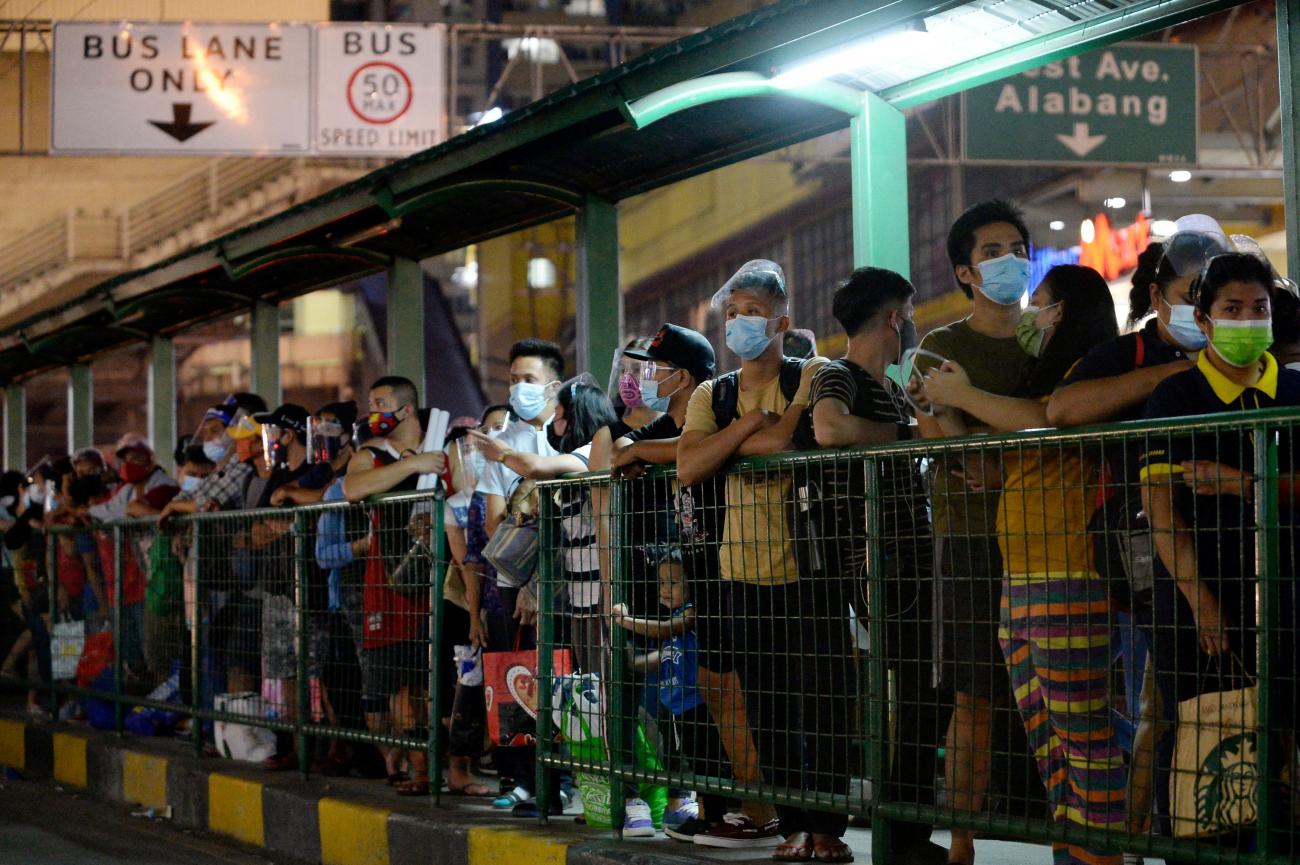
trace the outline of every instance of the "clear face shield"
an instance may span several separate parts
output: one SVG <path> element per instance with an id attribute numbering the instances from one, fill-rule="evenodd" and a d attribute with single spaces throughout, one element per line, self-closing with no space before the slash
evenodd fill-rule
<path id="1" fill-rule="evenodd" d="M 615 353 L 606 392 L 617 408 L 620 403 L 628 409 L 634 408 L 641 404 L 641 400 L 634 365 L 641 363 L 641 361 L 625 357 L 624 352 L 628 350 L 645 351 L 653 341 L 646 337 L 639 337 Z"/>
<path id="2" fill-rule="evenodd" d="M 307 420 L 306 431 L 307 462 L 314 464 L 331 464 L 340 455 L 347 443 L 344 437 L 343 425 L 336 421 L 324 420 L 311 415 Z"/>
<path id="3" fill-rule="evenodd" d="M 292 431 L 274 424 L 264 423 L 261 427 L 260 435 L 262 446 L 262 452 L 261 457 L 263 464 L 268 471 L 273 471 L 278 466 L 287 463 L 287 447 L 281 444 L 280 440 L 284 433 Z"/>
<path id="4" fill-rule="evenodd" d="M 457 490 L 473 492 L 483 475 L 486 464 L 486 457 L 472 437 L 467 435 L 459 438 L 450 447 L 450 455 L 452 459 L 453 476 L 452 480 Z"/>

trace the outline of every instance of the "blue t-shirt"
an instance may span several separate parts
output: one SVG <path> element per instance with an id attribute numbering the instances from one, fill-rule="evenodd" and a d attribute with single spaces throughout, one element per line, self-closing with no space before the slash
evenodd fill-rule
<path id="1" fill-rule="evenodd" d="M 697 688 L 698 654 L 697 638 L 693 630 L 666 641 L 661 648 L 658 690 L 660 703 L 675 717 L 698 707 L 704 701 Z M 673 612 L 673 616 L 681 615 L 693 605 L 688 604 Z"/>

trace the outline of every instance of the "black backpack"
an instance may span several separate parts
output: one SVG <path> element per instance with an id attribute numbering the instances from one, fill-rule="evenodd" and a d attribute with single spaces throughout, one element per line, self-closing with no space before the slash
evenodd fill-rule
<path id="1" fill-rule="evenodd" d="M 715 379 L 712 394 L 712 408 L 717 428 L 721 430 L 739 418 L 737 407 L 739 399 L 739 371 L 734 371 Z M 804 361 L 798 358 L 784 357 L 779 375 L 781 392 L 787 403 L 787 409 L 797 393 L 803 376 Z M 804 408 L 793 435 L 793 447 L 797 450 L 810 450 L 816 448 L 810 409 Z"/>

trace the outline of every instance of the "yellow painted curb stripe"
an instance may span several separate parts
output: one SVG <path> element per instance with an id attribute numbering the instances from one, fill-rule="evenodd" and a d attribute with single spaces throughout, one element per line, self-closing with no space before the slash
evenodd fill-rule
<path id="1" fill-rule="evenodd" d="M 0 720 L 0 765 L 19 770 L 25 769 L 25 731 L 26 727 L 23 722 L 10 720 Z"/>
<path id="2" fill-rule="evenodd" d="M 88 787 L 87 746 L 87 739 L 81 736 L 65 733 L 55 733 L 53 737 L 54 763 L 54 776 L 56 781 L 72 786 L 83 788 Z"/>
<path id="3" fill-rule="evenodd" d="M 388 810 L 380 808 L 323 797 L 318 804 L 321 852 L 322 865 L 389 865 Z"/>
<path id="4" fill-rule="evenodd" d="M 568 842 L 536 833 L 489 827 L 475 827 L 468 831 L 468 865 L 543 865 L 565 865 Z"/>
<path id="5" fill-rule="evenodd" d="M 235 777 L 214 773 L 209 776 L 209 800 L 208 827 L 210 831 L 227 835 L 256 846 L 264 846 L 263 799 L 262 789 L 263 785 L 257 782 Z"/>
<path id="6" fill-rule="evenodd" d="M 137 803 L 145 807 L 160 808 L 167 807 L 167 760 L 159 756 L 131 751 L 124 752 L 122 768 L 123 797 L 126 802 Z"/>

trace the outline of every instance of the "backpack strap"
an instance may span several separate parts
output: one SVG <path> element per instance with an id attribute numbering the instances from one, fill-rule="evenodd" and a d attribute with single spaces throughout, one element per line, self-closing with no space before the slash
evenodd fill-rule
<path id="1" fill-rule="evenodd" d="M 787 403 L 787 407 L 792 403 L 801 383 L 804 364 L 804 359 L 789 357 L 783 357 L 780 375 L 780 386 Z"/>
<path id="2" fill-rule="evenodd" d="M 712 394 L 712 408 L 716 426 L 720 430 L 730 425 L 737 417 L 737 410 L 739 395 L 739 371 L 734 371 L 714 379 Z"/>
<path id="3" fill-rule="evenodd" d="M 1142 368 L 1144 364 L 1145 348 L 1145 341 L 1140 331 L 1134 335 L 1136 340 L 1135 355 L 1135 368 Z"/>

